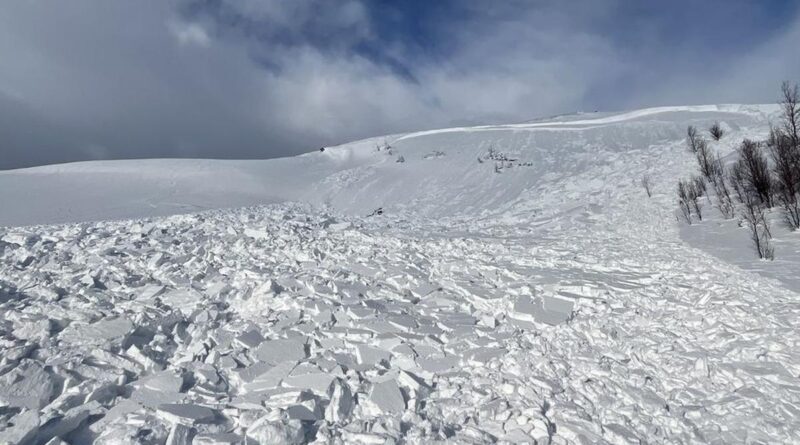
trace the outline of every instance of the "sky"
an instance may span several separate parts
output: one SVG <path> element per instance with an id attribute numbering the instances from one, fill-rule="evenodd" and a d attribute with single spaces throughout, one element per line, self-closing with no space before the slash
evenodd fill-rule
<path id="1" fill-rule="evenodd" d="M 497 0 L 138 0 L 0 0 L 0 170 L 81 160 L 174 157 L 241 159 L 289 156 L 364 137 L 450 126 L 519 121 L 578 111 L 612 111 L 662 105 L 776 102 L 782 80 L 800 81 L 800 2 L 793 0 L 703 0 L 643 1 L 619 0 Z"/>

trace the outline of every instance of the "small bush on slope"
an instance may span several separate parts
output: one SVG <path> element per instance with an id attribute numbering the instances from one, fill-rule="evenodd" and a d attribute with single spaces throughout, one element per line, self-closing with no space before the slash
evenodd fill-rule
<path id="1" fill-rule="evenodd" d="M 757 142 L 745 139 L 737 150 L 739 157 L 738 163 L 744 176 L 744 184 L 748 193 L 756 196 L 761 204 L 769 208 L 772 208 L 773 183 L 767 158 L 762 152 Z"/>
<path id="2" fill-rule="evenodd" d="M 689 225 L 692 223 L 691 216 L 693 212 L 697 216 L 698 220 L 702 221 L 702 207 L 698 199 L 703 196 L 703 191 L 698 184 L 703 183 L 702 178 L 694 177 L 688 180 L 680 180 L 678 183 L 678 200 L 682 215 Z"/>
<path id="3" fill-rule="evenodd" d="M 709 129 L 709 132 L 712 137 L 715 141 L 719 141 L 723 136 L 724 135 L 724 131 L 719 122 L 714 122 Z"/>

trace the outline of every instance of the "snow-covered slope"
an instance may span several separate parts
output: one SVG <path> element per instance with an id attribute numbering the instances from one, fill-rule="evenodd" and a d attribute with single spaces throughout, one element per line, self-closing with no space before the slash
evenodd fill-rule
<path id="1" fill-rule="evenodd" d="M 687 124 L 704 125 L 717 119 L 734 129 L 765 130 L 768 114 L 776 108 L 768 106 L 699 106 L 655 108 L 591 119 L 580 114 L 580 118 L 521 124 L 447 129 L 369 139 L 295 157 L 262 161 L 148 160 L 82 162 L 0 172 L 0 225 L 22 225 L 165 215 L 199 210 L 288 201 L 303 201 L 354 214 L 368 213 L 379 206 L 391 211 L 409 211 L 430 216 L 471 215 L 511 208 L 522 201 L 528 202 L 550 184 L 605 167 L 623 158 L 632 162 L 654 161 L 664 154 L 650 152 L 670 148 L 664 143 L 681 141 Z M 494 173 L 494 162 L 478 163 L 477 159 L 491 147 L 528 166 L 504 170 L 500 177 Z M 391 146 L 391 154 L 375 149 L 387 143 Z M 396 162 L 401 155 L 406 162 Z"/>
<path id="2" fill-rule="evenodd" d="M 682 227 L 675 218 L 674 183 L 697 168 L 683 141 L 687 124 L 702 128 L 720 120 L 728 135 L 713 147 L 727 155 L 743 137 L 763 138 L 776 108 L 768 106 L 663 107 L 622 114 L 565 116 L 543 122 L 438 130 L 360 141 L 293 158 L 263 161 L 150 160 L 69 164 L 0 173 L 0 225 L 0 263 L 0 443 L 44 443 L 57 436 L 71 443 L 186 443 L 187 436 L 199 443 L 414 443 L 739 443 L 787 443 L 800 441 L 797 380 L 800 375 L 800 298 L 791 279 L 792 254 L 800 243 L 797 234 L 776 231 L 776 263 L 740 262 L 747 250 L 722 250 L 704 234 L 743 231 L 713 218 L 695 227 Z M 140 219 L 26 227 L 20 225 L 136 217 Z M 638 182 L 643 173 L 652 177 L 654 196 L 648 199 Z M 217 209 L 189 215 L 160 215 Z M 384 214 L 365 217 L 380 206 Z"/>

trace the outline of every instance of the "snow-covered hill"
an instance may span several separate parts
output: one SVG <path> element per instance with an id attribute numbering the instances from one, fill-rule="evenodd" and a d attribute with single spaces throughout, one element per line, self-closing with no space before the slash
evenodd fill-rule
<path id="1" fill-rule="evenodd" d="M 796 273 L 800 235 L 776 229 L 776 262 L 751 261 L 744 230 L 715 217 L 686 228 L 675 219 L 674 183 L 697 168 L 683 141 L 687 126 L 721 122 L 728 134 L 713 147 L 726 155 L 744 138 L 764 138 L 777 107 L 733 105 L 650 109 L 621 114 L 585 114 L 523 124 L 447 129 L 370 139 L 284 159 L 261 161 L 150 160 L 79 163 L 0 172 L 0 253 L 0 442 L 44 443 L 57 436 L 71 443 L 186 443 L 189 437 L 200 443 L 395 443 L 526 443 L 783 443 L 799 441 L 800 334 L 795 326 L 800 310 Z M 654 195 L 649 199 L 638 182 L 645 173 L 652 179 Z"/>
<path id="2" fill-rule="evenodd" d="M 562 200 L 562 196 L 542 196 L 541 192 L 566 181 L 588 191 L 612 180 L 614 163 L 630 163 L 631 178 L 649 166 L 669 177 L 676 172 L 654 164 L 667 157 L 673 163 L 690 157 L 680 155 L 680 145 L 688 123 L 701 127 L 720 119 L 739 135 L 764 134 L 770 113 L 777 111 L 775 106 L 721 106 L 665 107 L 587 119 L 586 115 L 535 123 L 447 129 L 369 139 L 289 158 L 260 161 L 221 161 L 176 159 L 82 162 L 0 172 L 0 225 L 23 225 L 156 216 L 210 209 L 290 201 L 307 202 L 357 216 L 381 207 L 391 212 L 406 212 L 429 216 L 476 215 L 546 203 L 550 199 Z M 514 168 L 503 169 L 502 175 L 495 175 L 494 162 L 479 163 L 477 159 L 491 148 L 514 159 Z M 389 143 L 391 151 L 376 149 Z M 519 163 L 531 163 L 525 167 L 515 167 Z"/>

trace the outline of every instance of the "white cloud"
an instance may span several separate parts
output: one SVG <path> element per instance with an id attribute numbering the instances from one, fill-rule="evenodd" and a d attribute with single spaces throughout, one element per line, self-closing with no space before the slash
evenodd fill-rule
<path id="1" fill-rule="evenodd" d="M 169 28 L 175 36 L 181 45 L 195 45 L 203 47 L 208 46 L 211 40 L 206 31 L 200 24 L 173 21 L 168 23 Z"/>
<path id="2" fill-rule="evenodd" d="M 734 58 L 712 58 L 700 70 L 675 55 L 659 54 L 660 47 L 652 34 L 638 35 L 649 42 L 646 51 L 632 52 L 592 25 L 614 19 L 607 6 L 617 1 L 583 1 L 569 8 L 545 2 L 465 3 L 476 14 L 472 20 L 442 19 L 435 36 L 446 49 L 416 48 L 402 39 L 376 44 L 379 24 L 371 22 L 365 3 L 355 0 L 328 1 L 224 0 L 223 16 L 182 14 L 175 0 L 141 5 L 115 1 L 100 8 L 95 1 L 77 0 L 68 3 L 14 2 L 0 9 L 0 97 L 8 97 L 57 128 L 66 128 L 81 154 L 89 147 L 104 147 L 90 156 L 126 157 L 143 156 L 264 157 L 292 154 L 354 138 L 468 122 L 514 121 L 585 108 L 620 108 L 674 103 L 770 100 L 783 77 L 798 73 L 798 58 L 792 56 L 800 37 L 798 24 L 750 52 Z M 352 50 L 363 45 L 375 45 L 402 68 Z M 15 149 L 21 163 L 39 161 L 43 156 L 24 158 L 27 150 Z M 0 114 L 12 112 L 9 106 L 0 108 Z"/>

